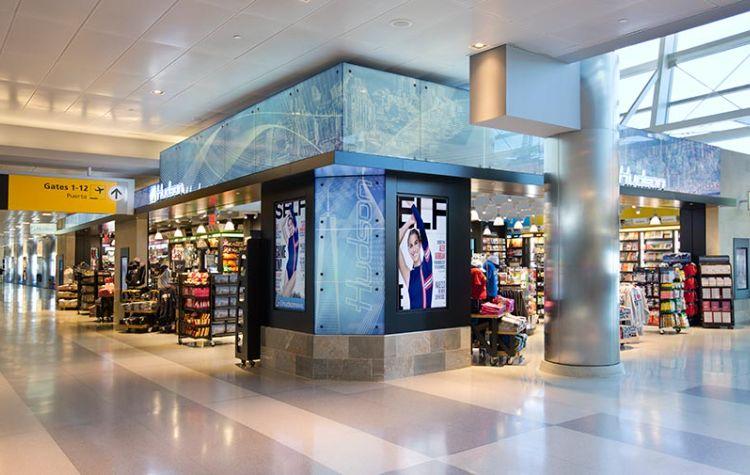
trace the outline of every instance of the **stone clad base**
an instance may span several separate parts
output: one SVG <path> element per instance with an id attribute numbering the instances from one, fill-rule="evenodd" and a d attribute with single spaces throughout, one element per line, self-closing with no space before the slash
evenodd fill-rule
<path id="1" fill-rule="evenodd" d="M 454 328 L 388 335 L 316 335 L 276 328 L 262 327 L 261 338 L 261 364 L 267 368 L 311 379 L 355 380 L 364 381 L 380 381 L 466 367 L 471 365 L 471 345 L 470 326 Z"/>

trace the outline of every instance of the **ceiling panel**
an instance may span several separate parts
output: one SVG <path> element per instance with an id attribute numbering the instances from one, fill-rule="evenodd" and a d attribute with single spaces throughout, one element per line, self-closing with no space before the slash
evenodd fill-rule
<path id="1" fill-rule="evenodd" d="M 172 63 L 160 73 L 152 79 L 156 82 L 165 84 L 158 87 L 164 91 L 169 87 L 170 91 L 175 92 L 181 91 L 205 76 L 218 69 L 230 61 L 226 57 L 213 55 L 205 53 L 190 51 L 180 57 Z"/>
<path id="2" fill-rule="evenodd" d="M 126 97 L 133 92 L 150 78 L 145 75 L 128 74 L 110 70 L 103 74 L 88 88 L 88 92 L 96 94 L 122 98 Z"/>
<path id="3" fill-rule="evenodd" d="M 86 28 L 102 32 L 110 33 L 134 38 L 138 38 L 174 4 L 177 0 L 102 0 L 86 23 Z"/>
<path id="4" fill-rule="evenodd" d="M 14 81 L 19 83 L 36 84 L 41 81 L 45 74 L 52 65 L 53 60 L 27 54 L 21 54 L 5 51 L 0 56 L 0 80 Z"/>
<path id="5" fill-rule="evenodd" d="M 81 23 L 91 12 L 98 0 L 22 0 L 18 9 L 18 15 L 33 17 L 43 19 L 59 23 L 63 23 L 71 26 L 78 27 Z"/>
<path id="6" fill-rule="evenodd" d="M 76 26 L 17 14 L 14 20 L 7 38 L 3 52 L 22 54 L 33 57 L 35 61 L 45 61 L 51 64 L 62 52 L 76 30 Z"/>
<path id="7" fill-rule="evenodd" d="M 112 109 L 117 103 L 113 97 L 90 94 L 85 94 L 73 103 L 67 111 L 69 115 L 86 119 L 91 118 L 100 118 Z"/>
<path id="8" fill-rule="evenodd" d="M 288 24 L 292 24 L 300 20 L 310 14 L 330 1 L 331 0 L 310 0 L 306 1 L 294 0 L 256 0 L 244 12 L 254 14 L 273 20 Z"/>
<path id="9" fill-rule="evenodd" d="M 230 58 L 235 58 L 287 27 L 286 23 L 281 22 L 250 14 L 242 13 L 231 19 L 196 45 L 195 50 L 223 56 Z M 239 38 L 234 37 L 239 34 Z"/>
<path id="10" fill-rule="evenodd" d="M 31 97 L 35 89 L 36 86 L 8 81 L 0 81 L 0 109 L 3 109 L 13 111 L 22 109 Z"/>
<path id="11" fill-rule="evenodd" d="M 38 111 L 47 111 L 62 114 L 75 102 L 79 95 L 78 92 L 67 91 L 65 90 L 41 87 L 36 90 L 26 106 L 26 108 Z"/>
<path id="12" fill-rule="evenodd" d="M 71 127 L 92 132 L 156 137 L 191 132 L 338 61 L 351 61 L 454 85 L 466 85 L 471 43 L 482 42 L 492 46 L 509 42 L 526 49 L 555 57 L 580 53 L 638 31 L 648 30 L 670 22 L 707 15 L 722 16 L 714 6 L 732 4 L 731 0 L 466 0 L 23 0 L 14 18 L 17 0 L 0 0 L 0 41 L 7 30 L 7 40 L 0 50 L 0 122 L 64 129 Z M 411 21 L 409 28 L 396 28 L 390 24 L 397 18 Z M 152 94 L 153 89 L 163 89 L 163 95 Z M 31 95 L 36 85 L 41 85 L 37 94 Z"/>
<path id="13" fill-rule="evenodd" d="M 233 12 L 217 6 L 193 0 L 181 0 L 172 8 L 157 22 L 151 27 L 143 38 L 147 40 L 184 48 L 190 47 L 230 18 Z"/>
<path id="14" fill-rule="evenodd" d="M 82 91 L 89 87 L 103 71 L 99 69 L 92 69 L 75 61 L 65 61 L 63 62 L 58 62 L 44 78 L 41 83 L 44 86 L 66 89 L 76 91 Z"/>
<path id="15" fill-rule="evenodd" d="M 151 77 L 159 72 L 183 53 L 183 49 L 173 46 L 143 40 L 139 40 L 126 52 L 117 61 L 111 69 L 117 72 L 136 75 L 143 75 Z"/>

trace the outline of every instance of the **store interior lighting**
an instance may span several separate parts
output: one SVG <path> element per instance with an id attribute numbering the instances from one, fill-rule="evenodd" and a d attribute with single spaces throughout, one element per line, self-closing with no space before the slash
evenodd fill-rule
<path id="1" fill-rule="evenodd" d="M 176 238 L 180 238 L 184 237 L 184 235 L 181 229 L 182 228 L 177 228 L 174 233 L 174 237 Z"/>
<path id="2" fill-rule="evenodd" d="M 532 224 L 530 228 L 530 232 L 533 233 L 538 233 L 539 231 L 539 230 L 537 226 L 538 225 Z"/>
<path id="3" fill-rule="evenodd" d="M 662 225 L 661 220 L 658 215 L 654 215 L 650 220 L 649 223 L 650 225 L 655 226 Z"/>
<path id="4" fill-rule="evenodd" d="M 485 226 L 483 233 L 485 236 L 491 235 L 491 231 L 489 227 L 490 226 Z"/>
<path id="5" fill-rule="evenodd" d="M 197 234 L 206 234 L 206 229 L 204 225 L 202 224 L 200 224 L 196 230 Z"/>
<path id="6" fill-rule="evenodd" d="M 477 208 L 472 207 L 471 210 L 471 220 L 472 222 L 479 221 L 480 219 L 479 215 L 476 209 Z"/>
<path id="7" fill-rule="evenodd" d="M 154 239 L 160 241 L 164 239 L 163 236 L 160 231 L 157 230 L 156 235 L 155 233 Z"/>
<path id="8" fill-rule="evenodd" d="M 495 226 L 503 226 L 505 225 L 504 218 L 501 216 L 497 216 L 494 221 L 493 224 Z"/>
<path id="9" fill-rule="evenodd" d="M 235 231 L 235 226 L 231 219 L 230 219 L 225 223 L 224 227 L 224 231 Z"/>
<path id="10" fill-rule="evenodd" d="M 515 230 L 522 230 L 523 228 L 523 224 L 521 220 L 519 220 L 515 222 L 514 227 Z"/>

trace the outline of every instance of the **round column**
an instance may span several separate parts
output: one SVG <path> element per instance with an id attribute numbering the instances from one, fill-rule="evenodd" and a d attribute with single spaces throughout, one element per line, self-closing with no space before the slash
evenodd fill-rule
<path id="1" fill-rule="evenodd" d="M 605 376 L 622 372 L 619 350 L 619 306 L 618 302 L 619 268 L 619 162 L 616 146 L 618 135 L 616 116 L 617 58 L 613 53 L 582 61 L 580 93 L 581 111 L 581 130 L 560 135 L 547 141 L 545 155 L 548 190 L 547 198 L 548 230 L 545 284 L 548 311 L 545 326 L 545 349 L 542 370 L 569 376 Z"/>

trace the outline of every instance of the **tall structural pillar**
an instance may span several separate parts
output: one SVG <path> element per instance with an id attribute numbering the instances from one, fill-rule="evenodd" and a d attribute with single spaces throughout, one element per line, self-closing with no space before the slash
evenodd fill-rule
<path id="1" fill-rule="evenodd" d="M 617 57 L 611 53 L 584 60 L 580 64 L 580 130 L 560 134 L 547 140 L 545 147 L 545 172 L 548 185 L 547 221 L 548 241 L 545 278 L 547 309 L 545 328 L 545 349 L 542 371 L 571 376 L 606 376 L 620 373 L 618 285 L 619 281 L 619 160 L 616 147 L 618 135 L 616 119 L 617 79 Z"/>

